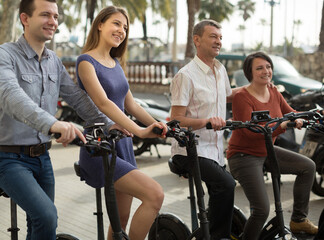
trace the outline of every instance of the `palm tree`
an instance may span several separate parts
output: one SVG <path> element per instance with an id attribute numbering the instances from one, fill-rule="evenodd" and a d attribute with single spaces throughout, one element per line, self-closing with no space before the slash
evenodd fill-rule
<path id="1" fill-rule="evenodd" d="M 241 36 L 242 40 L 241 38 L 242 44 L 242 49 L 244 53 L 244 46 L 245 38 L 244 34 L 246 29 L 245 25 L 239 25 L 237 29 L 237 30 L 241 32 Z"/>
<path id="2" fill-rule="evenodd" d="M 321 27 L 320 34 L 319 39 L 320 37 L 320 43 L 318 49 L 318 51 L 324 51 L 324 0 L 323 1 L 322 14 Z"/>
<path id="3" fill-rule="evenodd" d="M 239 10 L 242 11 L 242 15 L 244 22 L 245 23 L 251 16 L 254 13 L 255 9 L 255 2 L 253 2 L 250 0 L 240 0 L 237 5 Z M 242 40 L 243 52 L 244 50 L 244 33 L 246 28 L 245 25 L 240 25 L 239 28 L 242 33 Z"/>
<path id="4" fill-rule="evenodd" d="M 228 0 L 187 0 L 188 14 L 188 25 L 187 42 L 185 54 L 185 60 L 187 61 L 193 58 L 195 53 L 195 48 L 193 43 L 192 34 L 193 29 L 195 22 L 195 15 L 199 10 L 199 19 L 210 18 L 220 22 L 224 20 L 229 18 L 230 14 L 232 14 L 234 7 Z"/>
<path id="5" fill-rule="evenodd" d="M 242 14 L 244 22 L 251 17 L 255 10 L 255 2 L 253 2 L 250 0 L 241 0 L 236 4 L 238 4 L 238 8 L 241 12 L 242 10 Z"/>
<path id="6" fill-rule="evenodd" d="M 296 28 L 296 35 L 298 35 L 299 26 L 303 23 L 302 22 L 299 18 L 298 20 L 294 20 L 293 23 L 292 38 L 291 42 L 292 44 L 293 46 L 294 44 L 294 42 L 295 38 L 294 40 L 295 34 L 295 26 Z"/>
<path id="7" fill-rule="evenodd" d="M 267 19 L 261 18 L 259 24 L 260 25 L 262 26 L 262 35 L 261 33 L 262 39 L 262 43 L 264 40 L 264 30 L 265 26 L 268 26 L 269 25 L 267 21 L 265 20 Z"/>
<path id="8" fill-rule="evenodd" d="M 192 32 L 194 27 L 195 21 L 195 15 L 198 10 L 200 6 L 200 0 L 187 0 L 188 18 L 188 22 L 187 41 L 185 53 L 185 61 L 188 61 L 194 57 L 195 53 L 195 48 L 194 46 Z"/>
<path id="9" fill-rule="evenodd" d="M 213 1 L 207 0 L 201 0 L 201 10 L 200 8 L 198 17 L 200 20 L 205 19 L 207 18 L 212 19 L 218 22 L 221 22 L 226 19 L 229 20 L 229 16 L 233 13 L 234 7 L 235 6 L 226 0 L 211 0 Z"/>

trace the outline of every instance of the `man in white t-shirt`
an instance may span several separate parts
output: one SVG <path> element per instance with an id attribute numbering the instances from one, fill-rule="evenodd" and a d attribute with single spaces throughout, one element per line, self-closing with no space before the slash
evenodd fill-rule
<path id="1" fill-rule="evenodd" d="M 235 181 L 229 172 L 225 170 L 222 138 L 223 132 L 218 130 L 225 125 L 226 109 L 226 101 L 231 101 L 232 96 L 236 89 L 232 92 L 225 67 L 215 58 L 219 54 L 222 44 L 222 34 L 220 24 L 213 20 L 204 20 L 195 25 L 193 32 L 193 39 L 197 52 L 193 60 L 183 67 L 176 75 L 172 81 L 170 89 L 172 98 L 171 118 L 180 121 L 180 126 L 187 127 L 191 126 L 199 136 L 197 148 L 202 179 L 207 185 L 209 196 L 209 209 L 208 216 L 210 223 L 210 227 L 211 239 L 230 239 L 230 234 L 232 217 L 234 202 L 234 195 Z M 171 151 L 174 163 L 186 169 L 190 170 L 190 165 L 186 157 L 186 149 L 180 147 L 174 140 Z M 206 124 L 210 122 L 214 130 L 210 130 L 206 129 Z"/>

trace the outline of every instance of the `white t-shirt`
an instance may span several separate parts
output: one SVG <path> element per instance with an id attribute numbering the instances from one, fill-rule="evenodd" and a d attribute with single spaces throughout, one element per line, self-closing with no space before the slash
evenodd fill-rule
<path id="1" fill-rule="evenodd" d="M 226 97 L 231 95 L 232 93 L 227 73 L 225 67 L 215 58 L 214 65 L 216 79 L 211 68 L 195 56 L 193 60 L 186 65 L 181 69 L 179 71 L 171 82 L 170 88 L 172 99 L 171 106 L 186 106 L 186 117 L 198 119 L 207 119 L 213 117 L 220 117 L 224 119 L 226 118 Z M 220 166 L 224 166 L 223 141 L 222 139 L 223 131 L 216 131 L 203 128 L 195 131 L 196 134 L 199 135 L 197 148 L 198 156 L 216 160 Z M 186 156 L 186 149 L 178 145 L 177 141 L 173 139 L 172 142 L 171 152 L 172 156 L 177 154 Z"/>

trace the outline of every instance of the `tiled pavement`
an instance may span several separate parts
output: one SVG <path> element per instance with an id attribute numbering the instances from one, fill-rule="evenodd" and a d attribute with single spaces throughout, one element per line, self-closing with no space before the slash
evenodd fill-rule
<path id="1" fill-rule="evenodd" d="M 65 148 L 58 144 L 54 144 L 51 153 L 56 180 L 56 204 L 58 211 L 59 219 L 57 233 L 62 232 L 72 234 L 83 240 L 96 240 L 96 217 L 92 214 L 95 209 L 95 200 L 94 189 L 88 186 L 83 182 L 79 181 L 78 177 L 74 174 L 73 163 L 78 159 L 78 147 L 72 146 Z M 168 168 L 167 161 L 170 155 L 170 146 L 158 146 L 162 158 L 158 159 L 154 149 L 152 149 L 153 155 L 146 153 L 136 159 L 140 169 L 160 183 L 163 187 L 165 192 L 165 200 L 161 212 L 172 212 L 178 216 L 190 226 L 189 202 L 186 198 L 188 194 L 187 181 L 179 178 L 170 172 Z M 292 192 L 293 180 L 292 176 L 282 177 L 283 184 L 282 187 L 282 204 L 285 216 L 285 222 L 288 223 L 292 207 Z M 9 209 L 9 200 L 2 197 L 0 199 L 0 239 L 4 240 L 11 239 L 6 229 L 10 226 Z M 317 223 L 320 213 L 324 206 L 324 199 L 311 193 L 310 212 L 309 217 L 312 221 Z M 246 215 L 248 212 L 248 204 L 241 187 L 238 185 L 236 188 L 236 205 L 240 207 Z M 19 232 L 19 239 L 25 239 L 26 232 L 24 212 L 18 208 L 18 224 L 21 230 Z M 271 195 L 272 189 L 270 179 L 266 184 Z M 139 202 L 135 200 L 133 204 L 132 213 L 139 204 Z M 104 214 L 105 227 L 108 225 L 108 217 Z M 273 215 L 273 205 L 270 213 Z"/>

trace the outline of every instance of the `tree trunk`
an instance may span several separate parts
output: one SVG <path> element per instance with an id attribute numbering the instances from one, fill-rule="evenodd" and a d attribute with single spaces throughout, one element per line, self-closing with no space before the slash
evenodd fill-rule
<path id="1" fill-rule="evenodd" d="M 3 1 L 3 11 L 1 19 L 0 43 L 1 44 L 5 42 L 7 42 L 14 41 L 16 21 L 18 12 L 19 0 L 5 0 L 7 1 Z"/>
<path id="2" fill-rule="evenodd" d="M 91 25 L 94 19 L 94 13 L 96 8 L 97 2 L 97 0 L 90 0 L 90 2 L 88 6 L 88 11 L 87 16 L 90 20 L 90 25 Z"/>
<path id="3" fill-rule="evenodd" d="M 193 36 L 192 34 L 195 22 L 195 14 L 197 10 L 195 0 L 187 0 L 188 14 L 188 26 L 187 39 L 187 43 L 185 53 L 185 61 L 187 62 L 193 58 L 195 54 L 195 47 L 193 41 Z"/>
<path id="4" fill-rule="evenodd" d="M 319 39 L 320 37 L 320 42 L 319 46 L 318 51 L 320 51 L 324 52 L 324 0 L 323 1 L 322 14 L 321 27 L 320 34 Z"/>

